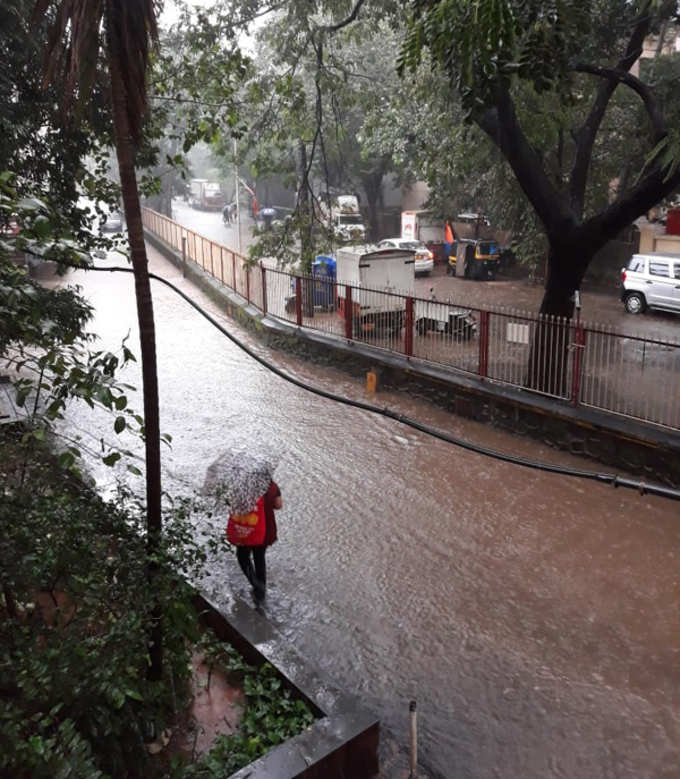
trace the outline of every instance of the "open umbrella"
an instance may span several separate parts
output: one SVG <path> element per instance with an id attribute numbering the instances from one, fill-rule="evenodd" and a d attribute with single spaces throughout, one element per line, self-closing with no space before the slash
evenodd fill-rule
<path id="1" fill-rule="evenodd" d="M 273 456 L 234 449 L 230 449 L 222 454 L 208 467 L 202 490 L 203 494 L 213 494 L 218 502 L 226 503 L 233 514 L 243 514 L 252 510 L 258 500 L 266 491 L 272 479 L 276 466 L 276 462 Z"/>

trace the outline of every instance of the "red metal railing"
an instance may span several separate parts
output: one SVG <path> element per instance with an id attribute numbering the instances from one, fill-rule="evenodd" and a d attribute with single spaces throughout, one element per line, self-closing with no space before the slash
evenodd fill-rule
<path id="1" fill-rule="evenodd" d="M 208 239 L 149 209 L 143 209 L 144 226 L 181 254 L 184 239 L 187 261 L 192 261 L 263 312 L 303 327 L 321 331 L 332 337 L 360 342 L 378 349 L 404 354 L 407 358 L 432 363 L 480 377 L 484 381 L 519 387 L 565 400 L 575 406 L 584 405 L 680 430 L 680 340 L 657 339 L 621 333 L 599 325 L 511 310 L 473 308 L 414 296 L 348 284 L 339 280 L 300 275 L 262 265 L 255 273 L 243 255 Z"/>

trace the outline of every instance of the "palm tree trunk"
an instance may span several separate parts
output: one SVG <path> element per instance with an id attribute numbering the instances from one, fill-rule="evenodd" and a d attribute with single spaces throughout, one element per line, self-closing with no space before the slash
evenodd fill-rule
<path id="1" fill-rule="evenodd" d="M 154 317 L 139 197 L 134 165 L 135 151 L 126 110 L 125 93 L 119 59 L 108 40 L 108 59 L 111 81 L 114 134 L 134 277 L 139 329 L 143 387 L 146 470 L 147 544 L 148 563 L 147 574 L 149 589 L 153 592 L 157 566 L 153 563 L 161 538 L 162 528 L 161 505 L 161 464 L 158 387 Z M 150 663 L 148 675 L 151 680 L 159 680 L 162 675 L 162 612 L 159 604 L 155 603 L 152 610 L 150 630 Z"/>

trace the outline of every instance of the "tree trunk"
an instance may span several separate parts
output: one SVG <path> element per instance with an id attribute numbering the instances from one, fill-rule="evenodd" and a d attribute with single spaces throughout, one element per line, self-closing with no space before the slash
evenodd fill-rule
<path id="1" fill-rule="evenodd" d="M 383 179 L 383 175 L 382 171 L 374 171 L 373 173 L 363 176 L 362 181 L 363 187 L 366 195 L 369 219 L 369 234 L 367 238 L 374 241 L 378 240 L 381 233 L 381 225 L 378 210 L 383 201 L 382 183 Z"/>
<path id="2" fill-rule="evenodd" d="M 153 592 L 157 566 L 152 561 L 156 554 L 160 543 L 162 530 L 161 503 L 161 467 L 158 390 L 155 338 L 155 328 L 147 258 L 145 247 L 140 203 L 134 166 L 135 150 L 128 119 L 125 90 L 121 75 L 120 63 L 109 39 L 108 46 L 112 99 L 112 111 L 115 141 L 134 277 L 140 340 L 144 409 L 144 430 L 146 473 L 147 550 L 149 558 L 147 573 L 149 591 Z M 157 602 L 152 609 L 150 632 L 150 664 L 147 675 L 153 680 L 159 680 L 162 675 L 163 650 L 162 643 L 162 612 Z"/>
<path id="3" fill-rule="evenodd" d="M 309 188 L 307 153 L 304 141 L 301 138 L 298 142 L 298 206 L 300 217 L 300 272 L 306 275 L 311 275 L 313 259 L 313 211 Z M 302 303 L 303 315 L 307 317 L 314 317 L 314 292 L 313 283 L 307 279 L 302 280 Z"/>
<path id="4" fill-rule="evenodd" d="M 539 310 L 540 318 L 533 335 L 528 368 L 527 386 L 536 391 L 563 397 L 568 397 L 569 346 L 571 342 L 572 328 L 571 320 L 574 312 L 574 294 L 580 287 L 583 276 L 592 256 L 588 249 L 562 246 L 558 247 L 551 246 L 548 258 L 548 268 L 544 296 Z"/>
<path id="5" fill-rule="evenodd" d="M 300 216 L 300 249 L 301 271 L 306 274 L 312 271 L 312 233 L 313 221 L 309 188 L 307 154 L 304 140 L 300 139 L 298 145 L 297 163 L 298 167 L 298 208 Z"/>

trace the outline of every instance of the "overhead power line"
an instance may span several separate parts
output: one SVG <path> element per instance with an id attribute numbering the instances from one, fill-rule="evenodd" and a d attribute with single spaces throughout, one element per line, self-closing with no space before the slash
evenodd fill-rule
<path id="1" fill-rule="evenodd" d="M 168 287 L 181 297 L 232 342 L 252 358 L 268 370 L 288 382 L 306 391 L 329 400 L 388 418 L 430 436 L 464 449 L 481 455 L 524 467 L 565 476 L 580 478 L 608 484 L 614 487 L 624 487 L 636 490 L 642 495 L 649 494 L 680 501 L 680 490 L 660 484 L 641 481 L 622 476 L 615 473 L 586 470 L 542 462 L 496 450 L 474 443 L 421 423 L 392 409 L 338 395 L 293 377 L 265 358 L 259 355 L 228 330 L 202 307 L 168 280 L 153 273 L 149 273 L 149 277 L 160 282 Z M 96 267 L 84 268 L 87 270 L 133 273 L 132 269 L 115 266 L 106 268 Z"/>

